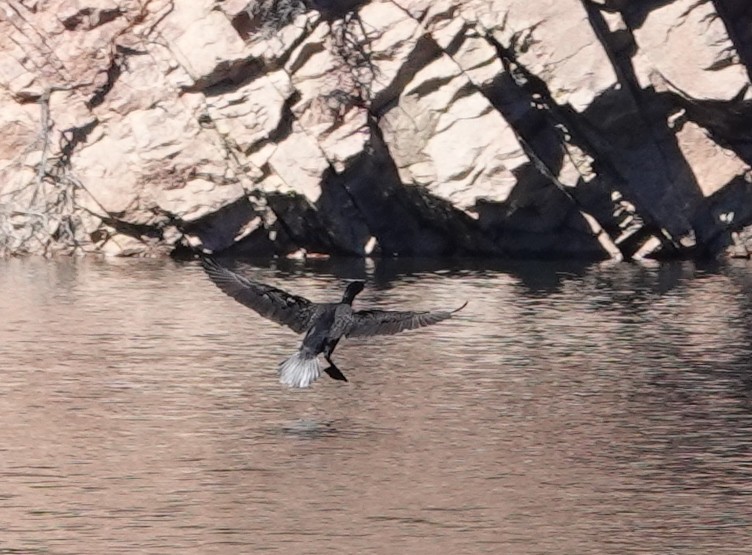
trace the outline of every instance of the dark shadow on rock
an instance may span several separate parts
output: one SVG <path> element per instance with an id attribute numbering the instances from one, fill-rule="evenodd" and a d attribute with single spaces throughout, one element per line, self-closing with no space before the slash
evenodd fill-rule
<path id="1" fill-rule="evenodd" d="M 371 253 L 366 252 L 371 233 L 364 217 L 347 191 L 341 184 L 343 177 L 330 169 L 323 178 L 321 188 L 321 196 L 315 204 L 330 233 L 340 250 L 349 254 L 359 256 L 364 256 Z"/>
<path id="2" fill-rule="evenodd" d="M 296 249 L 296 245 L 287 237 L 280 237 L 284 233 L 278 230 L 273 241 L 270 235 L 270 230 L 262 225 L 226 249 L 221 252 L 235 256 L 256 256 L 269 257 L 279 255 L 283 255 Z"/>
<path id="3" fill-rule="evenodd" d="M 247 59 L 223 60 L 210 72 L 196 80 L 193 84 L 182 87 L 183 92 L 203 92 L 208 96 L 215 96 L 232 92 L 262 75 L 264 67 L 260 60 L 249 58 Z"/>
<path id="4" fill-rule="evenodd" d="M 506 67 L 506 71 L 497 75 L 489 87 L 484 88 L 483 93 L 536 156 L 553 175 L 558 175 L 562 165 L 565 152 L 560 133 L 554 127 L 549 110 L 542 100 L 540 95 L 548 95 L 546 88 L 542 81 L 534 82 L 526 80 L 524 86 L 512 77 L 513 70 L 509 64 L 509 52 L 503 49 L 499 54 Z M 497 49 L 502 48 L 500 44 L 496 43 Z"/>
<path id="5" fill-rule="evenodd" d="M 639 2 L 629 1 L 623 2 L 619 9 L 628 25 L 630 29 L 637 29 L 641 27 L 650 13 L 655 10 L 675 2 L 675 0 L 640 0 Z"/>
<path id="6" fill-rule="evenodd" d="M 602 93 L 582 112 L 576 112 L 571 106 L 558 104 L 552 97 L 545 82 L 516 61 L 513 45 L 502 45 L 492 37 L 486 37 L 496 48 L 506 70 L 485 93 L 496 108 L 515 129 L 534 166 L 522 169 L 518 184 L 507 202 L 499 206 L 480 206 L 487 230 L 494 226 L 505 233 L 510 228 L 518 232 L 531 226 L 533 231 L 551 231 L 544 222 L 535 227 L 536 217 L 551 216 L 567 204 L 552 193 L 546 196 L 552 204 L 550 211 L 536 202 L 543 199 L 547 178 L 553 188 L 570 144 L 592 157 L 594 177 L 583 178 L 565 195 L 571 197 L 572 207 L 595 217 L 627 259 L 656 238 L 661 246 L 652 253 L 657 256 L 698 256 L 714 250 L 719 227 L 708 208 L 696 178 L 681 150 L 676 137 L 677 129 L 669 127 L 669 118 L 684 107 L 674 95 L 640 87 L 632 62 L 635 51 L 634 41 L 621 30 L 618 37 L 610 31 L 601 11 L 622 10 L 631 28 L 639 27 L 650 11 L 666 5 L 668 1 L 640 2 L 639 6 L 626 2 L 608 2 L 604 5 L 583 1 L 590 23 L 612 64 L 620 85 Z M 570 230 L 580 230 L 569 218 L 564 218 Z M 691 117 L 697 113 L 686 108 Z M 559 128 L 567 129 L 566 138 Z M 556 223 L 555 217 L 550 223 L 552 228 Z M 697 120 L 700 125 L 709 121 Z"/>
<path id="7" fill-rule="evenodd" d="M 569 192 L 557 180 L 567 154 L 565 140 L 558 126 L 575 127 L 576 114 L 565 113 L 566 107 L 557 106 L 543 81 L 525 69 L 515 58 L 513 51 L 491 37 L 486 37 L 496 50 L 506 70 L 484 89 L 483 93 L 514 129 L 531 162 L 516 171 L 517 184 L 504 203 L 480 201 L 477 206 L 479 221 L 484 230 L 492 235 L 500 250 L 513 253 L 517 257 L 579 256 L 598 259 L 610 257 L 593 233 L 590 225 L 581 213 L 591 214 L 595 194 L 583 198 L 591 204 L 584 204 L 573 187 Z M 595 220 L 607 222 L 604 228 L 610 234 L 608 225 L 613 213 L 613 204 L 610 199 L 611 190 L 601 192 L 597 206 L 601 213 L 595 213 Z M 587 145 L 582 145 L 583 150 L 588 151 Z"/>
<path id="8" fill-rule="evenodd" d="M 602 95 L 593 102 L 583 114 L 581 131 L 587 134 L 600 170 L 605 170 L 604 163 L 615 173 L 614 178 L 622 181 L 625 192 L 649 225 L 660 227 L 671 240 L 671 245 L 679 254 L 696 255 L 705 253 L 709 247 L 707 239 L 716 233 L 715 226 L 709 217 L 702 192 L 693 172 L 679 146 L 676 136 L 677 130 L 669 127 L 669 118 L 679 109 L 672 95 L 658 93 L 651 88 L 640 88 L 632 61 L 633 52 L 629 50 L 616 52 L 609 48 L 609 29 L 597 5 L 585 3 L 591 24 L 609 57 L 621 86 Z M 649 11 L 667 2 L 648 2 L 629 6 L 623 10 L 628 25 L 633 29 L 640 25 Z M 670 249 L 663 254 L 672 254 Z"/>
<path id="9" fill-rule="evenodd" d="M 600 260 L 610 257 L 595 237 L 589 224 L 572 198 L 537 170 L 533 164 L 528 164 L 517 173 L 518 183 L 504 202 L 479 200 L 475 206 L 480 226 L 493 240 L 498 249 L 517 258 L 567 258 L 572 257 L 593 260 Z"/>
<path id="10" fill-rule="evenodd" d="M 709 219 L 705 227 L 713 232 L 706 239 L 712 251 L 718 252 L 735 245 L 734 234 L 742 232 L 752 221 L 752 183 L 740 176 L 706 199 L 708 209 L 695 218 L 703 217 Z"/>
<path id="11" fill-rule="evenodd" d="M 225 250 L 235 245 L 235 239 L 254 218 L 259 217 L 254 208 L 246 197 L 243 197 L 219 210 L 194 221 L 183 225 L 180 229 L 187 235 L 197 236 L 204 248 L 216 252 Z M 271 244 L 263 238 L 256 248 L 261 253 L 266 253 Z M 246 248 L 250 248 L 250 242 L 246 242 Z M 254 239 L 259 240 L 258 235 Z"/>
<path id="12" fill-rule="evenodd" d="M 702 193 L 693 173 L 678 145 L 674 131 L 665 123 L 676 108 L 667 97 L 657 94 L 652 90 L 639 90 L 637 102 L 630 87 L 620 87 L 606 92 L 594 100 L 583 114 L 578 133 L 586 138 L 596 171 L 619 185 L 619 191 L 636 207 L 639 214 L 648 226 L 665 230 L 672 242 L 664 247 L 669 253 L 673 250 L 690 252 L 694 247 L 694 225 L 690 218 L 702 203 Z"/>
<path id="13" fill-rule="evenodd" d="M 269 207 L 275 214 L 282 229 L 295 244 L 309 252 L 316 253 L 347 254 L 339 245 L 321 214 L 304 196 L 294 193 L 285 194 L 281 193 L 268 193 L 266 199 Z"/>
<path id="14" fill-rule="evenodd" d="M 752 4 L 747 0 L 712 0 L 717 12 L 723 21 L 729 32 L 729 36 L 739 56 L 741 61 L 745 66 L 750 79 L 752 79 Z"/>
<path id="15" fill-rule="evenodd" d="M 378 242 L 379 253 L 384 256 L 450 256 L 472 254 L 489 254 L 492 247 L 471 218 L 448 202 L 432 195 L 423 188 L 403 185 L 396 168 L 376 125 L 371 124 L 371 135 L 368 147 L 340 173 L 332 172 L 327 181 L 325 192 L 330 187 L 340 187 L 351 199 L 352 207 L 360 213 L 363 224 Z M 359 228 L 355 233 L 361 236 L 363 228 Z"/>
<path id="16" fill-rule="evenodd" d="M 414 46 L 391 80 L 388 85 L 374 95 L 370 102 L 370 111 L 378 118 L 382 117 L 397 101 L 400 95 L 407 85 L 413 78 L 418 70 L 426 66 L 432 61 L 441 56 L 441 50 L 433 39 L 429 35 L 418 37 Z"/>
<path id="17" fill-rule="evenodd" d="M 320 13 L 325 20 L 330 21 L 343 18 L 347 15 L 356 11 L 371 1 L 369 0 L 305 0 L 306 5 L 312 9 Z"/>

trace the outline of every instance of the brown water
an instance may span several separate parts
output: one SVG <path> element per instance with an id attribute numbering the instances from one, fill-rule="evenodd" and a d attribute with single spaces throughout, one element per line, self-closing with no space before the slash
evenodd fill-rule
<path id="1" fill-rule="evenodd" d="M 363 306 L 434 308 L 470 303 L 457 320 L 398 336 L 341 343 L 334 358 L 351 380 L 347 385 L 324 377 L 309 390 L 291 391 L 276 383 L 275 365 L 295 350 L 299 338 L 224 297 L 203 276 L 196 264 L 167 261 L 0 260 L 0 553 L 89 554 L 134 553 L 343 553 L 666 554 L 751 553 L 752 533 L 752 267 L 744 264 L 701 269 L 692 265 L 571 267 L 527 264 L 487 269 L 474 265 L 323 263 L 251 270 L 256 277 L 319 300 L 338 297 L 344 278 L 367 277 L 370 285 L 358 300 Z"/>

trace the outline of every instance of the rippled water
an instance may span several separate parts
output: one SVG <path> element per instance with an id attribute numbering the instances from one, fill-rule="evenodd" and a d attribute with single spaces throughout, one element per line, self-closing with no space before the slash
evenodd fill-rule
<path id="1" fill-rule="evenodd" d="M 471 301 L 457 320 L 394 337 L 341 342 L 334 359 L 352 381 L 346 384 L 323 377 L 311 390 L 291 391 L 276 383 L 275 365 L 295 350 L 299 338 L 226 298 L 208 282 L 194 262 L 65 260 L 55 261 L 0 260 L 0 553 L 102 554 L 107 553 L 503 553 L 507 554 L 750 553 L 752 532 L 752 266 L 743 264 L 701 268 L 690 264 L 577 266 L 521 264 L 490 268 L 472 264 L 326 262 L 240 268 L 264 280 L 319 300 L 338 298 L 344 279 L 366 277 L 370 283 L 358 302 L 388 308 L 439 308 Z"/>

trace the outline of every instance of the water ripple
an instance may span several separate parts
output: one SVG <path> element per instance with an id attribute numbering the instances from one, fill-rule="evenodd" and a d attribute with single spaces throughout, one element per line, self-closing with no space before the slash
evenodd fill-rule
<path id="1" fill-rule="evenodd" d="M 0 358 L 2 362 L 0 452 L 0 553 L 324 553 L 719 553 L 748 553 L 752 537 L 752 273 L 747 265 L 595 265 L 410 261 L 278 262 L 238 266 L 262 279 L 318 300 L 334 296 L 347 279 L 366 278 L 370 284 L 358 301 L 387 308 L 443 308 L 471 301 L 455 320 L 401 336 L 343 342 L 335 356 L 351 382 L 345 384 L 324 378 L 308 391 L 290 391 L 276 383 L 275 366 L 295 349 L 300 337 L 266 322 L 225 297 L 207 282 L 196 264 L 167 261 L 29 260 L 0 261 L 0 308 Z"/>

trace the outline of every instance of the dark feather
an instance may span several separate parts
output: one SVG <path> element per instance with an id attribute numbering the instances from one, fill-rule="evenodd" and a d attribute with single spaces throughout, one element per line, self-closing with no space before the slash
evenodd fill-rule
<path id="1" fill-rule="evenodd" d="M 207 275 L 219 289 L 242 304 L 254 310 L 262 316 L 280 324 L 287 326 L 297 333 L 302 333 L 309 329 L 316 315 L 317 305 L 303 297 L 290 294 L 283 290 L 248 279 L 222 266 L 210 257 L 202 257 L 202 265 Z"/>
<path id="2" fill-rule="evenodd" d="M 449 318 L 456 312 L 465 307 L 467 302 L 457 309 L 452 311 L 440 311 L 424 312 L 402 311 L 367 310 L 357 311 L 352 314 L 352 321 L 346 334 L 347 337 L 357 337 L 394 334 L 434 324 Z"/>

